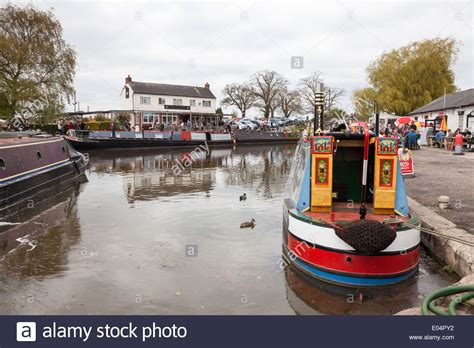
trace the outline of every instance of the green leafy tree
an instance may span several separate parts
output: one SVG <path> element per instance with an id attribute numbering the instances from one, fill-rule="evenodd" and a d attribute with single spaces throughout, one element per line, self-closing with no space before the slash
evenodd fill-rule
<path id="1" fill-rule="evenodd" d="M 30 6 L 22 8 L 14 5 L 7 5 L 0 9 L 0 94 L 6 95 L 6 105 L 1 110 L 9 122 L 14 118 L 20 118 L 23 123 L 42 121 L 41 118 L 50 119 L 65 109 L 64 105 L 74 93 L 73 84 L 73 79 L 75 75 L 76 53 L 64 40 L 62 26 L 51 11 L 42 11 Z"/>
<path id="2" fill-rule="evenodd" d="M 130 113 L 126 112 L 121 112 L 117 115 L 116 119 L 118 123 L 122 126 L 123 126 L 126 124 L 130 123 L 131 119 L 131 117 Z"/>
<path id="3" fill-rule="evenodd" d="M 367 68 L 369 87 L 354 91 L 353 98 L 354 104 L 357 114 L 366 115 L 371 108 L 368 102 L 362 102 L 361 98 L 370 98 L 378 100 L 379 109 L 392 113 L 403 115 L 440 97 L 445 93 L 450 93 L 456 90 L 454 82 L 455 77 L 452 66 L 456 59 L 458 51 L 456 41 L 451 38 L 437 38 L 410 43 L 406 46 L 384 53 Z"/>
<path id="4" fill-rule="evenodd" d="M 358 89 L 353 92 L 352 98 L 352 102 L 354 106 L 355 112 L 358 118 L 358 119 L 366 121 L 374 114 L 374 101 L 378 98 L 377 93 L 374 88 L 368 87 L 364 88 Z"/>
<path id="5" fill-rule="evenodd" d="M 108 120 L 106 116 L 102 113 L 97 113 L 94 118 L 95 121 L 100 122 L 106 121 Z"/>

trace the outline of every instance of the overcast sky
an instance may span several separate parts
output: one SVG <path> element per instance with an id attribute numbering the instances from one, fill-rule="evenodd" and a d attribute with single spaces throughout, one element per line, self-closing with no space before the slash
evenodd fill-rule
<path id="1" fill-rule="evenodd" d="M 38 8 L 52 9 L 63 25 L 65 39 L 75 48 L 78 58 L 78 69 L 75 81 L 78 101 L 82 110 L 104 110 L 121 108 L 119 95 L 127 73 L 136 81 L 155 82 L 203 86 L 206 81 L 219 100 L 225 83 L 246 81 L 257 70 L 270 69 L 283 74 L 295 88 L 299 79 L 316 71 L 323 72 L 326 85 L 343 88 L 346 92 L 340 103 L 345 110 L 352 111 L 351 98 L 352 90 L 366 85 L 365 70 L 368 64 L 384 51 L 405 45 L 412 41 L 441 36 L 452 36 L 460 43 L 460 53 L 454 68 L 457 86 L 462 89 L 474 88 L 474 48 L 473 1 L 417 2 L 347 2 L 337 1 L 300 3 L 293 1 L 279 3 L 269 2 L 226 2 L 222 3 L 138 1 L 113 2 L 85 1 L 32 1 Z M 291 56 L 304 56 L 304 69 L 291 69 Z"/>

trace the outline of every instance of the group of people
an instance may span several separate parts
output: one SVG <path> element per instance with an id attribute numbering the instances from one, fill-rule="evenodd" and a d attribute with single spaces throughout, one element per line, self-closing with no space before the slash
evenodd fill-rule
<path id="1" fill-rule="evenodd" d="M 462 132 L 460 128 L 457 128 L 454 132 L 450 129 L 448 129 L 446 133 L 442 130 L 439 130 L 433 137 L 433 128 L 431 124 L 431 129 L 430 127 L 427 134 L 427 138 L 434 139 L 439 144 L 443 144 L 444 140 L 450 140 L 454 138 L 459 134 L 461 134 L 465 139 L 467 142 L 469 150 L 470 149 L 472 145 L 472 134 L 468 127 L 463 131 Z"/>
<path id="2" fill-rule="evenodd" d="M 185 123 L 184 121 L 173 123 L 158 123 L 156 120 L 153 124 L 149 129 L 161 131 L 221 131 L 225 132 L 227 129 L 222 121 L 216 122 L 209 122 L 204 121 L 201 123 L 193 123 L 188 119 Z"/>
<path id="3" fill-rule="evenodd" d="M 421 136 L 419 123 L 418 126 L 415 121 L 411 121 L 410 123 L 402 125 L 398 127 L 391 123 L 385 130 L 384 133 L 387 136 L 397 136 L 400 144 L 413 150 L 419 149 L 419 140 Z M 446 131 L 440 130 L 435 133 L 434 125 L 430 123 L 427 128 L 426 135 L 426 139 L 434 141 L 440 145 L 440 148 L 444 142 L 455 138 L 457 134 L 462 134 L 467 141 L 469 149 L 471 147 L 471 142 L 472 136 L 471 132 L 467 127 L 463 132 L 459 127 L 453 132 L 450 128 Z"/>
<path id="4" fill-rule="evenodd" d="M 70 130 L 84 130 L 86 129 L 86 125 L 82 119 L 81 122 L 74 122 L 71 120 L 67 121 L 66 119 L 59 119 L 57 122 L 57 129 L 59 134 L 64 135 Z"/>

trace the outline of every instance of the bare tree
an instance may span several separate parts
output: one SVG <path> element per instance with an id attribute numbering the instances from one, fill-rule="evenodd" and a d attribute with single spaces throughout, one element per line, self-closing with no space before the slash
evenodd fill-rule
<path id="1" fill-rule="evenodd" d="M 300 92 L 297 90 L 289 90 L 285 89 L 282 93 L 279 94 L 280 102 L 280 107 L 285 117 L 289 117 L 293 113 L 301 113 L 303 108 L 302 107 L 302 102 Z"/>
<path id="2" fill-rule="evenodd" d="M 236 83 L 232 84 L 229 84 L 225 86 L 222 93 L 224 96 L 221 101 L 221 105 L 226 106 L 236 106 L 241 112 L 243 119 L 246 115 L 247 110 L 251 108 L 255 103 L 257 99 L 252 86 L 248 83 L 243 83 L 241 84 Z"/>
<path id="3" fill-rule="evenodd" d="M 274 71 L 265 70 L 258 72 L 253 76 L 254 86 L 254 95 L 258 98 L 260 106 L 264 114 L 264 117 L 267 118 L 273 114 L 278 104 L 276 101 L 280 92 L 287 86 L 288 82 L 283 76 Z"/>
<path id="4" fill-rule="evenodd" d="M 301 79 L 299 83 L 300 89 L 301 97 L 303 101 L 306 105 L 308 112 L 314 112 L 318 89 L 318 83 L 322 82 L 322 72 L 314 72 L 313 74 L 305 78 Z"/>
<path id="5" fill-rule="evenodd" d="M 332 87 L 328 87 L 324 89 L 324 104 L 323 111 L 326 111 L 331 109 L 336 105 L 339 98 L 344 94 L 344 90 L 339 88 Z"/>
<path id="6" fill-rule="evenodd" d="M 281 107 L 280 97 L 279 97 L 282 92 L 283 91 L 279 91 L 275 97 L 271 102 L 269 106 L 270 115 L 268 115 L 272 118 L 274 117 L 275 113 L 276 110 Z"/>
<path id="7" fill-rule="evenodd" d="M 315 108 L 315 103 L 317 95 L 318 89 L 318 84 L 322 82 L 322 72 L 315 72 L 308 77 L 301 79 L 299 83 L 301 96 L 307 107 L 309 112 L 314 112 Z M 329 110 L 331 108 L 336 104 L 338 100 L 344 93 L 343 89 L 327 87 L 324 90 L 324 100 L 323 111 Z"/>

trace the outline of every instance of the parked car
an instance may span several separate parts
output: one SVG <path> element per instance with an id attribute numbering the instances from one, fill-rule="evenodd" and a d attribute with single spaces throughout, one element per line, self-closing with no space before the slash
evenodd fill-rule
<path id="1" fill-rule="evenodd" d="M 253 130 L 254 130 L 258 128 L 258 125 L 254 124 L 252 121 L 252 120 L 247 119 L 243 119 L 239 122 L 246 125 L 246 129 Z"/>
<path id="2" fill-rule="evenodd" d="M 264 127 L 264 123 L 262 121 L 256 120 L 251 120 L 249 121 L 256 125 L 256 128 L 259 129 Z"/>
<path id="3" fill-rule="evenodd" d="M 278 117 L 273 117 L 275 118 L 269 118 L 268 124 L 269 122 L 270 127 L 274 128 L 279 127 L 283 127 L 284 125 L 284 120 L 282 118 Z"/>
<path id="4" fill-rule="evenodd" d="M 258 127 L 256 125 L 249 120 L 247 119 L 242 119 L 237 122 L 236 123 L 236 127 L 240 130 L 254 130 Z"/>

